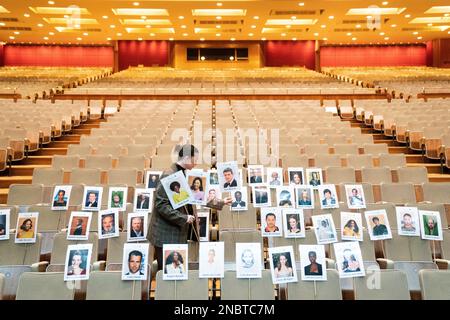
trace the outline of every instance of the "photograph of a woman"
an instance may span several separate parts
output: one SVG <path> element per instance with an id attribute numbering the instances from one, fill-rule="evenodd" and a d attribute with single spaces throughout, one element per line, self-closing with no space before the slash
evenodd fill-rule
<path id="1" fill-rule="evenodd" d="M 282 247 L 275 247 L 269 248 L 269 260 L 272 277 L 272 282 L 275 284 L 287 283 L 292 282 L 297 282 L 297 274 L 296 270 L 294 254 L 292 246 L 286 246 Z"/>
<path id="2" fill-rule="evenodd" d="M 163 246 L 164 259 L 163 262 L 163 280 L 187 280 L 188 274 L 188 269 L 187 244 L 168 244 Z"/>

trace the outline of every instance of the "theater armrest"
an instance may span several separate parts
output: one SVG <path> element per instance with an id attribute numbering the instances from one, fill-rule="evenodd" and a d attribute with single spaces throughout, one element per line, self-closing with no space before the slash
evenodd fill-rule
<path id="1" fill-rule="evenodd" d="M 382 258 L 378 258 L 376 259 L 378 263 L 379 264 L 381 269 L 394 269 L 394 261 L 393 261 L 389 259 Z"/>
<path id="2" fill-rule="evenodd" d="M 445 259 L 435 259 L 434 261 L 437 265 L 440 270 L 445 270 L 450 269 L 450 261 Z"/>
<path id="3" fill-rule="evenodd" d="M 49 262 L 45 261 L 40 261 L 42 262 L 35 263 L 31 265 L 31 271 L 34 272 L 45 272 L 47 267 L 49 264 Z"/>
<path id="4" fill-rule="evenodd" d="M 106 261 L 102 260 L 98 261 L 95 261 L 93 264 L 93 271 L 105 271 L 106 267 Z"/>

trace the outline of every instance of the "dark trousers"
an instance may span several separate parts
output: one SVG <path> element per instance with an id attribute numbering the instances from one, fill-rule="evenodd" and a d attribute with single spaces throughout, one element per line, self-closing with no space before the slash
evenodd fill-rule
<path id="1" fill-rule="evenodd" d="M 154 246 L 155 252 L 155 257 L 157 261 L 158 265 L 158 270 L 162 270 L 163 262 L 163 248 L 161 247 Z"/>

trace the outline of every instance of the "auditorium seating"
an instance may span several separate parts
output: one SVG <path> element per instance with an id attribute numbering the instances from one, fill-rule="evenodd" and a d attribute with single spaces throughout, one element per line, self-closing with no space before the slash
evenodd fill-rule
<path id="1" fill-rule="evenodd" d="M 16 300 L 73 300 L 75 296 L 75 291 L 76 287 L 74 283 L 66 283 L 64 280 L 64 276 L 63 272 L 26 272 L 21 275 L 18 286 Z"/>
<path id="2" fill-rule="evenodd" d="M 370 277 L 377 280 L 369 281 L 368 278 L 370 276 L 353 278 L 354 286 L 355 300 L 410 300 L 410 294 L 408 289 L 407 276 L 403 271 L 397 270 L 375 270 L 371 272 Z"/>
<path id="3" fill-rule="evenodd" d="M 188 280 L 176 281 L 164 281 L 163 278 L 162 271 L 158 271 L 156 275 L 156 281 L 155 300 L 208 300 L 209 296 L 208 279 L 204 278 L 198 278 L 198 270 L 189 270 Z"/>
<path id="4" fill-rule="evenodd" d="M 342 294 L 340 285 L 340 281 L 338 273 L 335 269 L 327 269 L 327 281 L 300 281 L 296 283 L 289 283 L 287 286 L 287 296 L 289 300 L 342 300 Z M 298 270 L 298 279 L 301 279 L 301 274 Z"/>
<path id="5" fill-rule="evenodd" d="M 221 282 L 221 300 L 275 300 L 275 293 L 274 286 L 272 283 L 271 274 L 269 270 L 262 270 L 262 277 L 257 279 L 240 279 L 236 278 L 236 271 L 225 271 L 224 277 Z"/>
<path id="6" fill-rule="evenodd" d="M 420 270 L 419 275 L 421 288 L 422 300 L 446 300 L 450 299 L 449 282 L 450 279 L 449 274 L 450 270 Z"/>

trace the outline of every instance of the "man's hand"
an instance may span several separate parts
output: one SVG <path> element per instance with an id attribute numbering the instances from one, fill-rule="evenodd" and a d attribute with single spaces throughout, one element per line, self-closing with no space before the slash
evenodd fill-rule
<path id="1" fill-rule="evenodd" d="M 187 218 L 186 224 L 187 222 L 187 224 L 191 224 L 195 221 L 195 217 L 192 215 L 188 215 Z"/>
<path id="2" fill-rule="evenodd" d="M 230 197 L 225 198 L 223 199 L 224 205 L 231 205 L 232 201 L 232 198 Z"/>

